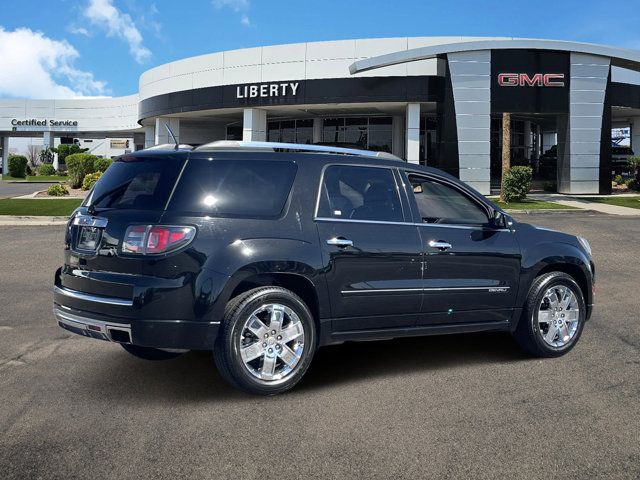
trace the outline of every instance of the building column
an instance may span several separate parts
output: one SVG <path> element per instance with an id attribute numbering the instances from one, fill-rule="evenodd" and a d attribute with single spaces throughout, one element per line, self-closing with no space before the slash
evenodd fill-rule
<path id="1" fill-rule="evenodd" d="M 631 148 L 636 156 L 640 154 L 640 117 L 633 117 L 629 119 L 630 129 L 630 133 L 631 137 L 630 140 L 630 144 Z"/>
<path id="2" fill-rule="evenodd" d="M 50 148 L 54 148 L 54 133 L 45 131 L 43 134 L 43 151 Z M 53 163 L 53 167 L 57 170 L 59 169 L 58 155 L 54 153 Z"/>
<path id="3" fill-rule="evenodd" d="M 314 144 L 322 142 L 323 136 L 323 119 L 318 117 L 317 117 L 313 119 L 313 142 Z M 640 128 L 640 123 L 639 126 Z"/>
<path id="4" fill-rule="evenodd" d="M 400 158 L 405 158 L 405 153 L 404 146 L 405 148 L 404 133 L 404 116 L 394 116 L 392 120 L 392 154 Z"/>
<path id="5" fill-rule="evenodd" d="M 610 59 L 605 57 L 576 53 L 571 52 L 570 56 L 569 117 L 565 135 L 565 147 L 562 153 L 560 147 L 562 131 L 558 131 L 558 189 L 560 193 L 577 194 L 597 194 L 600 190 L 600 147 L 605 98 L 610 68 Z"/>
<path id="6" fill-rule="evenodd" d="M 267 114 L 266 110 L 255 108 L 246 108 L 243 113 L 243 141 L 266 141 L 267 125 Z"/>
<path id="7" fill-rule="evenodd" d="M 166 125 L 170 127 L 179 144 L 180 142 L 180 118 L 172 117 L 159 117 L 155 119 L 154 138 L 154 145 L 169 144 L 174 144 L 175 142 L 167 130 Z M 145 134 L 146 136 L 146 129 Z M 146 138 L 145 143 L 146 145 Z"/>
<path id="8" fill-rule="evenodd" d="M 2 173 L 6 176 L 9 175 L 8 168 L 9 145 L 9 141 L 10 137 L 4 137 L 0 138 L 2 149 L 2 159 L 3 169 Z"/>
<path id="9" fill-rule="evenodd" d="M 149 148 L 155 145 L 155 126 L 148 126 L 144 127 L 144 149 Z"/>
<path id="10" fill-rule="evenodd" d="M 406 142 L 405 153 L 407 162 L 417 164 L 419 163 L 420 143 L 420 103 L 409 103 L 406 108 L 405 135 Z"/>
<path id="11" fill-rule="evenodd" d="M 491 87 L 491 50 L 480 50 L 479 51 L 451 53 L 447 55 L 451 78 L 456 121 L 456 128 L 458 144 L 459 170 L 459 178 L 466 183 L 484 195 L 488 195 L 490 191 L 490 133 L 491 111 L 490 97 Z"/>

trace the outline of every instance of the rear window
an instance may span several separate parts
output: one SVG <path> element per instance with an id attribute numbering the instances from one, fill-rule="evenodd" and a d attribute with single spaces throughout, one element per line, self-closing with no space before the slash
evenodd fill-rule
<path id="1" fill-rule="evenodd" d="M 266 217 L 275 217 L 280 215 L 287 200 L 297 169 L 296 164 L 290 161 L 249 160 L 190 159 L 177 186 L 169 206 L 170 210 L 217 216 Z"/>
<path id="2" fill-rule="evenodd" d="M 97 208 L 153 210 L 163 210 L 183 164 L 184 158 L 164 157 L 125 157 L 118 159 L 107 169 L 83 204 L 85 206 L 92 205 Z"/>

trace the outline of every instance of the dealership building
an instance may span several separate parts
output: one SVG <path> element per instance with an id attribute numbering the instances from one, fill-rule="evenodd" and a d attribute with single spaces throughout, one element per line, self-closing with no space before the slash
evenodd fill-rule
<path id="1" fill-rule="evenodd" d="M 132 139 L 128 142 L 116 142 L 113 154 L 170 142 L 165 124 L 170 126 L 180 143 L 197 145 L 220 139 L 345 144 L 390 152 L 410 162 L 433 166 L 453 174 L 486 195 L 500 186 L 502 113 L 511 112 L 511 164 L 532 166 L 535 179 L 549 183 L 561 193 L 609 193 L 611 189 L 612 129 L 629 132 L 631 149 L 640 152 L 640 52 L 613 47 L 564 41 L 504 38 L 450 37 L 411 37 L 318 42 L 259 47 L 206 54 L 158 66 L 140 75 L 138 94 L 115 98 L 49 100 L 0 99 L 0 135 L 5 168 L 10 137 L 41 136 L 45 145 L 90 139 Z"/>

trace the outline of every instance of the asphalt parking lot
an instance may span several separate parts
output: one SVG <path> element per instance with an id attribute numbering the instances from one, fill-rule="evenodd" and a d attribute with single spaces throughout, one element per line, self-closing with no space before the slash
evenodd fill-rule
<path id="1" fill-rule="evenodd" d="M 0 199 L 5 198 L 9 198 L 17 196 L 32 194 L 38 191 L 45 190 L 54 183 L 24 182 L 16 182 L 0 181 Z"/>
<path id="2" fill-rule="evenodd" d="M 640 478 L 640 323 L 638 286 L 640 282 L 640 220 L 584 213 L 530 214 L 519 219 L 585 236 L 591 241 L 597 266 L 597 308 L 577 347 L 565 357 L 551 360 L 530 359 L 521 354 L 508 335 L 495 334 L 431 337 L 333 346 L 320 350 L 306 378 L 290 394 L 269 398 L 252 397 L 236 391 L 222 381 L 206 352 L 193 352 L 168 362 L 152 363 L 130 357 L 118 345 L 72 336 L 56 326 L 51 311 L 51 281 L 60 260 L 63 227 L 0 227 L 0 479 L 27 478 L 235 478 L 483 478 L 580 478 Z"/>

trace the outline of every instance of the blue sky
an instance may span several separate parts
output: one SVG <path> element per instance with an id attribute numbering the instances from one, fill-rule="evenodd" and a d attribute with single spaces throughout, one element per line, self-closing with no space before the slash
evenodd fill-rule
<path id="1" fill-rule="evenodd" d="M 136 92 L 139 74 L 153 66 L 194 55 L 237 48 L 294 42 L 377 37 L 449 35 L 508 36 L 563 39 L 607 44 L 640 49 L 640 11 L 638 1 L 584 1 L 540 0 L 536 3 L 494 1 L 344 0 L 290 1 L 278 0 L 157 0 L 150 2 L 139 0 L 23 0 L 15 2 L 7 2 L 0 19 L 0 97 L 59 98 L 86 95 L 124 95 Z"/>

